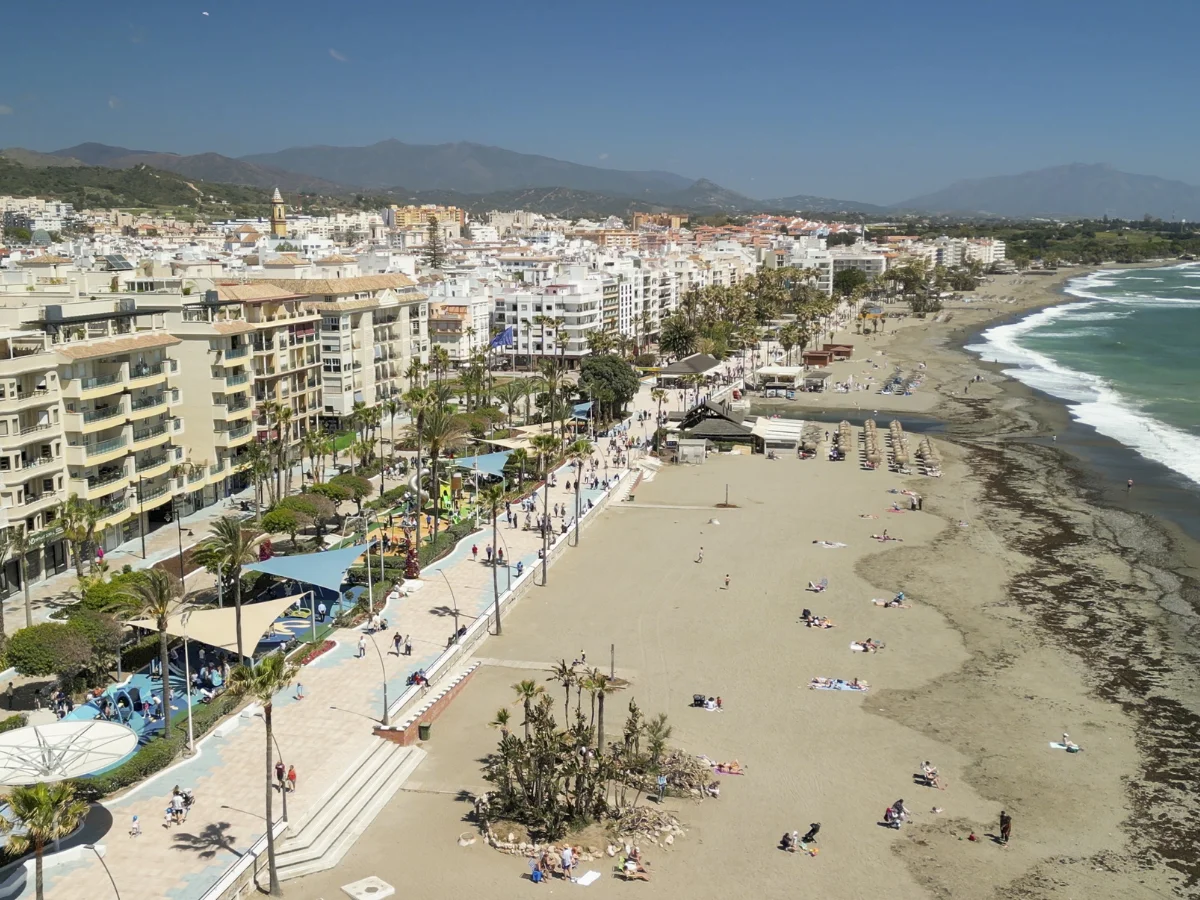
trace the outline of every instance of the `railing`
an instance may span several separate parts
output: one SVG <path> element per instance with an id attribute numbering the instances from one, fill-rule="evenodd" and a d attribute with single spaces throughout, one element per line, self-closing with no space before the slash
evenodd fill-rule
<path id="1" fill-rule="evenodd" d="M 88 476 L 87 481 L 88 489 L 91 490 L 99 488 L 122 481 L 128 476 L 123 470 L 114 474 L 102 477 L 100 476 Z"/>
<path id="2" fill-rule="evenodd" d="M 164 396 L 161 394 L 131 401 L 131 410 L 136 411 L 162 405 L 164 402 Z"/>
<path id="3" fill-rule="evenodd" d="M 230 387 L 245 384 L 249 381 L 249 376 L 246 372 L 225 377 L 225 386 Z"/>
<path id="4" fill-rule="evenodd" d="M 238 347 L 224 350 L 222 356 L 223 360 L 228 360 L 241 358 L 247 356 L 249 349 L 249 345 L 243 345 Z"/>
<path id="5" fill-rule="evenodd" d="M 139 504 L 142 505 L 149 501 L 157 498 L 165 494 L 171 490 L 172 485 L 170 483 L 151 490 L 148 492 L 144 490 L 141 493 Z"/>
<path id="6" fill-rule="evenodd" d="M 82 414 L 84 423 L 91 423 L 115 417 L 123 414 L 123 408 L 120 404 L 113 406 L 99 409 L 85 410 Z"/>
<path id="7" fill-rule="evenodd" d="M 175 417 L 177 418 L 171 418 L 170 422 L 172 430 L 177 431 L 182 430 L 183 426 L 183 419 Z"/>
<path id="8" fill-rule="evenodd" d="M 50 457 L 43 457 L 32 461 L 24 463 L 21 467 L 22 471 L 38 468 L 55 463 L 59 462 L 58 458 Z"/>
<path id="9" fill-rule="evenodd" d="M 167 454 L 164 454 L 144 460 L 135 464 L 136 471 L 141 472 L 166 464 L 168 460 Z"/>
<path id="10" fill-rule="evenodd" d="M 114 438 L 88 446 L 86 452 L 87 457 L 94 456 L 113 451 L 126 445 L 126 440 L 124 436 L 120 437 Z"/>
<path id="11" fill-rule="evenodd" d="M 97 512 L 97 519 L 103 519 L 121 512 L 128 508 L 128 504 L 127 500 L 122 500 L 110 504 L 106 504 L 98 507 Z"/>
<path id="12" fill-rule="evenodd" d="M 239 412 L 249 408 L 251 404 L 248 398 L 243 397 L 240 402 L 224 404 L 226 408 L 227 413 Z"/>
<path id="13" fill-rule="evenodd" d="M 25 426 L 20 429 L 20 436 L 23 436 L 49 430 L 53 425 L 50 423 L 40 423 L 38 424 L 29 426 Z"/>
<path id="14" fill-rule="evenodd" d="M 13 505 L 19 507 L 29 507 L 34 506 L 48 499 L 56 498 L 56 493 L 52 491 L 46 491 L 41 494 L 35 496 L 25 495 L 23 501 Z"/>
<path id="15" fill-rule="evenodd" d="M 204 480 L 207 475 L 207 470 L 204 468 L 200 468 L 188 472 L 187 479 L 188 483 L 193 483 Z"/>
<path id="16" fill-rule="evenodd" d="M 233 440 L 243 437 L 249 434 L 251 430 L 251 426 L 248 422 L 247 424 L 231 429 L 227 432 L 229 440 Z"/>
<path id="17" fill-rule="evenodd" d="M 168 426 L 165 423 L 143 429 L 133 431 L 133 439 L 135 443 L 150 439 L 166 433 Z"/>
<path id="18" fill-rule="evenodd" d="M 18 391 L 11 399 L 18 403 L 35 398 L 48 397 L 51 393 L 50 389 L 44 388 L 31 391 Z"/>
<path id="19" fill-rule="evenodd" d="M 118 383 L 122 380 L 122 376 L 120 372 L 116 372 L 108 375 L 97 376 L 84 378 L 79 379 L 82 390 L 88 390 Z"/>
<path id="20" fill-rule="evenodd" d="M 130 368 L 130 378 L 133 379 L 152 377 L 163 373 L 165 368 L 165 363 L 159 363 L 152 365 L 142 365 Z"/>

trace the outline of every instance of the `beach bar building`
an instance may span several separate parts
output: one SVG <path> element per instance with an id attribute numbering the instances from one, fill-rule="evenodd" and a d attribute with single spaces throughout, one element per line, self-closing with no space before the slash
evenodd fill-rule
<path id="1" fill-rule="evenodd" d="M 824 367 L 829 365 L 834 359 L 833 351 L 825 350 L 814 350 L 803 351 L 802 358 L 803 364 L 807 367 L 811 366 L 816 367 Z"/>
<path id="2" fill-rule="evenodd" d="M 685 413 L 679 424 L 682 438 L 697 440 L 701 439 L 716 443 L 735 443 L 749 445 L 754 448 L 761 448 L 761 441 L 754 433 L 751 426 L 743 422 L 740 415 L 734 413 L 726 407 L 708 402 L 703 402 Z"/>
<path id="3" fill-rule="evenodd" d="M 756 370 L 755 374 L 758 387 L 763 390 L 767 396 L 801 389 L 805 368 L 801 366 L 766 365 Z"/>
<path id="4" fill-rule="evenodd" d="M 832 375 L 831 371 L 827 369 L 820 369 L 808 372 L 804 375 L 803 386 L 804 390 L 808 392 L 824 392 Z"/>
<path id="5" fill-rule="evenodd" d="M 834 360 L 849 360 L 852 356 L 854 347 L 848 344 L 826 343 L 822 345 L 822 350 L 832 353 Z"/>
<path id="6" fill-rule="evenodd" d="M 658 387 L 673 387 L 679 385 L 681 380 L 692 376 L 709 377 L 715 374 L 720 366 L 720 362 L 714 357 L 708 354 L 696 353 L 678 360 L 668 366 L 661 368 L 658 373 Z"/>

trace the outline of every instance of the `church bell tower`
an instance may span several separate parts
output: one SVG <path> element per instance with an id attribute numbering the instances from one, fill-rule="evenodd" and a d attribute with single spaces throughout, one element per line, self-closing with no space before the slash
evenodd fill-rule
<path id="1" fill-rule="evenodd" d="M 287 228 L 285 207 L 284 202 L 277 187 L 273 195 L 271 205 L 271 230 L 273 235 L 282 238 L 287 238 Z"/>

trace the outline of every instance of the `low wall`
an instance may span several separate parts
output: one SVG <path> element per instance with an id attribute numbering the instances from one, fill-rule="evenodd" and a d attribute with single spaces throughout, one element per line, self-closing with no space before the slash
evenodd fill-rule
<path id="1" fill-rule="evenodd" d="M 455 677 L 435 693 L 426 694 L 424 702 L 409 714 L 402 723 L 386 726 L 375 725 L 374 733 L 381 738 L 405 746 L 415 743 L 419 738 L 419 725 L 431 724 L 443 714 L 453 700 L 462 690 L 481 664 L 476 663 L 465 672 Z"/>
<path id="2" fill-rule="evenodd" d="M 495 610 L 493 606 L 487 615 L 481 615 L 474 620 L 463 637 L 444 651 L 433 664 L 426 669 L 426 675 L 432 686 L 457 664 L 473 655 L 476 649 L 491 632 L 494 622 Z M 513 582 L 511 588 L 500 595 L 500 611 L 502 616 L 537 583 L 542 567 L 540 562 L 527 570 Z M 605 492 L 591 511 L 580 518 L 579 523 L 581 535 L 597 519 L 600 512 L 607 508 L 616 494 L 638 477 L 641 469 L 629 469 L 621 476 L 616 485 Z M 389 706 L 389 717 L 397 717 L 404 708 L 422 695 L 424 690 L 422 686 L 411 686 Z M 557 535 L 550 547 L 547 559 L 550 566 L 567 549 L 573 530 L 565 535 Z"/>
<path id="3" fill-rule="evenodd" d="M 236 862 L 202 895 L 201 900 L 239 900 L 265 892 L 269 884 L 267 845 L 267 837 L 264 833 L 240 859 Z M 281 835 L 287 830 L 288 822 L 280 821 L 275 823 L 273 830 L 278 851 Z M 258 885 L 262 885 L 264 890 L 260 891 Z"/>

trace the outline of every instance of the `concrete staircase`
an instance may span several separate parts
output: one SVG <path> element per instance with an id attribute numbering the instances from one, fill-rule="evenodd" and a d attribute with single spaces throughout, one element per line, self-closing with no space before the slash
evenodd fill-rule
<path id="1" fill-rule="evenodd" d="M 370 824 L 425 756 L 425 751 L 415 746 L 404 747 L 386 740 L 379 741 L 352 764 L 317 803 L 309 817 L 298 825 L 283 842 L 277 857 L 280 880 L 292 879 L 333 868 Z"/>

